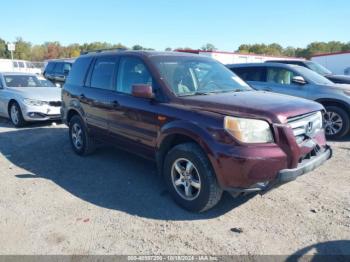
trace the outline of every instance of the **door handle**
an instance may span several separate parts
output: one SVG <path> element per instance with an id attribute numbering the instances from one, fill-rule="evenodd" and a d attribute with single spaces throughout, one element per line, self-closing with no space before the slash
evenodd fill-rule
<path id="1" fill-rule="evenodd" d="M 118 101 L 114 100 L 113 102 L 112 100 L 112 106 L 115 108 L 120 107 L 120 105 Z"/>
<path id="2" fill-rule="evenodd" d="M 270 92 L 273 90 L 270 88 L 265 88 L 262 90 Z"/>

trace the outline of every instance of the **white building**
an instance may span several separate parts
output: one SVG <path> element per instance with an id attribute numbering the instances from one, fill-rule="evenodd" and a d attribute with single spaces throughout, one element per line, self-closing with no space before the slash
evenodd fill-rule
<path id="1" fill-rule="evenodd" d="M 311 60 L 320 64 L 329 69 L 333 74 L 346 75 L 350 75 L 350 51 L 345 51 L 347 52 L 341 52 L 324 54 L 314 55 L 311 59 Z"/>
<path id="2" fill-rule="evenodd" d="M 225 64 L 249 63 L 255 63 L 264 62 L 267 60 L 292 60 L 299 59 L 301 58 L 281 57 L 270 56 L 264 55 L 248 54 L 244 54 L 232 52 L 214 51 L 191 50 L 190 50 L 174 50 L 180 52 L 193 53 L 201 55 L 210 57 L 217 60 L 222 63 Z"/>

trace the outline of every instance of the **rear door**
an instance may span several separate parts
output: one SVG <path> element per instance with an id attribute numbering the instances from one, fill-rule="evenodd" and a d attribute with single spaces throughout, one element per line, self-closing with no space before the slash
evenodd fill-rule
<path id="1" fill-rule="evenodd" d="M 116 92 L 114 83 L 115 79 L 117 62 L 117 57 L 108 55 L 100 56 L 95 59 L 92 65 L 84 87 L 79 97 L 80 102 L 84 109 L 87 124 L 93 134 L 105 137 L 109 134 L 108 121 L 109 123 L 109 116 L 111 112 L 117 105 L 114 100 L 114 96 Z"/>
<path id="2" fill-rule="evenodd" d="M 235 68 L 231 69 L 231 70 L 255 89 L 260 90 L 271 91 L 267 84 L 266 83 L 266 68 L 257 66 L 258 67 L 249 67 Z"/>

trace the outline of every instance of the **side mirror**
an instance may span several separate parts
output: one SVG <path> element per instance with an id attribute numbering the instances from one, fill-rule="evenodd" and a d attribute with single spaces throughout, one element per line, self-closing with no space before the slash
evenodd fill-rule
<path id="1" fill-rule="evenodd" d="M 132 96 L 137 97 L 150 99 L 154 98 L 154 94 L 152 90 L 152 86 L 145 84 L 136 84 L 132 85 Z"/>
<path id="2" fill-rule="evenodd" d="M 65 69 L 64 71 L 64 75 L 67 76 L 68 76 L 68 75 L 70 71 L 70 70 Z"/>
<path id="3" fill-rule="evenodd" d="M 65 82 L 64 81 L 66 80 L 66 76 L 64 75 L 58 75 L 53 78 L 57 81 Z"/>
<path id="4" fill-rule="evenodd" d="M 292 79 L 292 83 L 300 85 L 305 85 L 307 83 L 303 77 L 301 76 L 294 76 Z"/>

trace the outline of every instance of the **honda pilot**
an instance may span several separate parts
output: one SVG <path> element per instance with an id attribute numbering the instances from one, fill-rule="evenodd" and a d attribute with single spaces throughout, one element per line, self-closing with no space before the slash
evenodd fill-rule
<path id="1" fill-rule="evenodd" d="M 179 205 L 190 211 L 201 212 L 210 209 L 218 203 L 224 190 L 235 196 L 251 192 L 265 191 L 290 181 L 320 166 L 331 157 L 331 149 L 326 143 L 322 118 L 323 106 L 316 102 L 289 96 L 253 90 L 243 81 L 223 65 L 213 59 L 191 54 L 172 52 L 130 51 L 97 51 L 81 55 L 74 64 L 62 91 L 63 102 L 61 115 L 69 128 L 70 142 L 74 151 L 80 155 L 86 155 L 93 152 L 97 145 L 103 143 L 116 146 L 155 161 L 160 175 L 164 180 L 171 195 Z"/>

